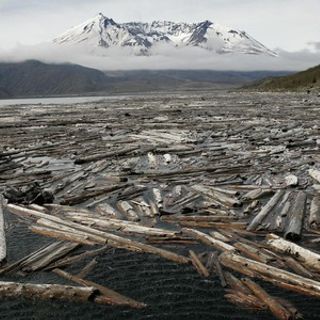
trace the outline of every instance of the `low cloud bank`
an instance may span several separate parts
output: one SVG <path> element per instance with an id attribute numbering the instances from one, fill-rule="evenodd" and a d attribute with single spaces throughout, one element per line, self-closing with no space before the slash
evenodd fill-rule
<path id="1" fill-rule="evenodd" d="M 21 45 L 9 51 L 0 49 L 0 62 L 19 62 L 32 59 L 38 60 L 49 63 L 73 63 L 102 70 L 131 70 L 148 69 L 152 70 L 171 69 L 197 69 L 220 70 L 247 71 L 268 70 L 272 71 L 281 70 L 299 71 L 320 64 L 320 50 L 305 50 L 297 52 L 287 52 L 280 49 L 277 50 L 279 56 L 275 57 L 238 54 L 218 54 L 199 48 L 185 48 L 181 49 L 164 46 L 154 48 L 154 52 L 149 56 L 135 56 L 130 53 L 130 49 L 114 48 L 106 50 L 102 49 L 95 53 L 77 48 L 71 48 L 59 46 L 51 44 L 43 44 L 34 46 L 25 46 Z M 314 44 L 314 48 L 319 47 Z"/>

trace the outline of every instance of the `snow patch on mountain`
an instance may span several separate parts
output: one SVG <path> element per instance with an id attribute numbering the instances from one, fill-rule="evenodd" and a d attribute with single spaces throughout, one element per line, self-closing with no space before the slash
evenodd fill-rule
<path id="1" fill-rule="evenodd" d="M 132 22 L 120 24 L 100 13 L 100 14 L 78 26 L 72 28 L 53 40 L 54 44 L 72 47 L 78 47 L 86 50 L 93 54 L 102 55 L 107 52 L 106 49 L 119 48 L 125 49 L 124 52 L 136 55 L 155 55 L 160 44 L 176 48 L 197 47 L 220 54 L 230 53 L 260 55 L 277 56 L 277 54 L 247 34 L 246 32 L 226 27 L 207 20 L 199 23 L 177 23 L 169 21 L 155 21 L 151 23 Z"/>

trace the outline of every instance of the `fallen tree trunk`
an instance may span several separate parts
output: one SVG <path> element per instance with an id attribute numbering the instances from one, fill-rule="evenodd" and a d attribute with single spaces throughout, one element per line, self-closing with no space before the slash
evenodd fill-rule
<path id="1" fill-rule="evenodd" d="M 131 251 L 140 252 L 144 252 L 153 254 L 158 255 L 174 262 L 179 263 L 185 264 L 189 263 L 189 259 L 186 257 L 177 254 L 170 251 L 151 246 L 140 242 L 125 238 L 109 233 L 104 232 L 90 227 L 84 226 L 80 224 L 69 221 L 64 220 L 60 218 L 39 212 L 21 207 L 13 204 L 8 204 L 7 209 L 11 212 L 19 216 L 29 217 L 44 218 L 74 229 L 75 231 L 78 230 L 82 231 L 85 233 L 100 236 L 105 239 L 105 244 L 118 248 L 124 248 Z"/>
<path id="2" fill-rule="evenodd" d="M 248 278 L 247 278 L 243 280 L 243 281 L 254 294 L 255 296 L 266 304 L 272 313 L 277 319 L 284 320 L 288 320 L 293 318 L 291 313 L 280 303 L 274 298 L 267 293 L 262 287 Z"/>
<path id="3" fill-rule="evenodd" d="M 191 256 L 191 261 L 193 265 L 200 275 L 204 277 L 209 277 L 210 274 L 209 273 L 208 269 L 204 266 L 195 252 L 191 250 L 189 250 L 190 258 Z"/>
<path id="4" fill-rule="evenodd" d="M 235 251 L 236 249 L 232 246 L 220 240 L 214 238 L 208 235 L 207 234 L 194 229 L 183 228 L 181 231 L 184 234 L 190 236 L 199 241 L 207 245 L 215 248 L 219 250 L 220 251 Z"/>
<path id="5" fill-rule="evenodd" d="M 92 300 L 96 293 L 97 289 L 91 286 L 85 287 L 79 287 L 62 285 L 54 284 L 38 284 L 24 283 L 6 282 L 0 281 L 0 296 L 7 298 L 20 298 L 20 297 L 32 299 L 49 300 L 64 300 L 76 302 L 86 302 Z"/>
<path id="6" fill-rule="evenodd" d="M 303 221 L 305 210 L 305 208 L 307 197 L 304 191 L 299 191 L 297 195 L 295 197 L 292 205 L 290 209 L 291 214 L 290 215 L 290 220 L 288 225 L 285 229 L 285 238 L 293 241 L 297 241 L 301 239 L 301 234 L 303 225 Z"/>
<path id="7" fill-rule="evenodd" d="M 267 235 L 267 245 L 274 249 L 278 252 L 294 256 L 301 262 L 315 270 L 320 271 L 320 254 L 304 248 L 296 244 L 286 240 L 274 234 Z"/>
<path id="8" fill-rule="evenodd" d="M 104 301 L 105 303 L 113 305 L 120 305 L 129 306 L 133 308 L 139 309 L 145 307 L 145 304 L 124 296 L 106 287 L 93 282 L 88 280 L 83 279 L 79 277 L 66 272 L 60 269 L 54 269 L 53 272 L 66 279 L 77 283 L 86 287 L 94 288 L 99 291 L 100 295 L 94 297 L 94 301 L 99 303 Z"/>
<path id="9" fill-rule="evenodd" d="M 4 225 L 4 215 L 3 211 L 4 199 L 2 195 L 0 193 L 0 265 L 6 258 L 7 253 L 6 246 L 5 228 Z"/>
<path id="10" fill-rule="evenodd" d="M 253 278 L 260 278 L 264 280 L 272 283 L 280 287 L 288 289 L 293 291 L 320 298 L 320 282 L 309 279 L 295 274 L 288 271 L 277 268 L 263 263 L 257 262 L 253 260 L 245 258 L 239 255 L 229 252 L 225 252 L 220 255 L 219 259 L 222 265 L 226 267 L 234 270 L 242 274 L 248 275 Z"/>
<path id="11" fill-rule="evenodd" d="M 269 201 L 255 217 L 251 222 L 247 228 L 248 231 L 252 231 L 256 229 L 258 226 L 265 218 L 277 204 L 280 200 L 284 194 L 284 191 L 282 190 L 278 190 L 275 194 Z"/>
<path id="12" fill-rule="evenodd" d="M 315 229 L 319 227 L 320 225 L 320 195 L 315 195 L 312 200 L 311 203 L 310 210 L 309 223 L 310 227 Z"/>

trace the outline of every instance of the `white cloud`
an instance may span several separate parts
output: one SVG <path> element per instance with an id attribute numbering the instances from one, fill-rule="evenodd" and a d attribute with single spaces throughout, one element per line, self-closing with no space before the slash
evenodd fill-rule
<path id="1" fill-rule="evenodd" d="M 94 68 L 105 70 L 163 69 L 199 69 L 252 71 L 257 70 L 302 70 L 313 66 L 319 64 L 319 54 L 308 50 L 293 52 L 287 52 L 279 49 L 279 57 L 227 54 L 223 55 L 215 54 L 200 48 L 189 48 L 179 49 L 166 46 L 161 46 L 157 48 L 157 54 L 150 56 L 131 56 L 129 52 L 122 49 L 100 50 L 104 56 L 94 56 L 76 49 L 55 46 L 51 44 L 44 44 L 33 46 L 18 46 L 14 49 L 0 52 L 0 61 L 12 62 L 23 61 L 29 59 L 35 59 L 50 63 L 75 63 Z"/>

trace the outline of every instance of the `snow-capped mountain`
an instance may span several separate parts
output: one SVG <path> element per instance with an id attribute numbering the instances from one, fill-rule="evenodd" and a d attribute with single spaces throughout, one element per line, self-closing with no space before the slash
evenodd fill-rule
<path id="1" fill-rule="evenodd" d="M 120 24 L 100 13 L 99 15 L 78 26 L 74 27 L 52 41 L 56 44 L 70 46 L 77 46 L 85 48 L 94 53 L 96 48 L 105 49 L 117 47 L 124 48 L 129 48 L 132 53 L 136 54 L 151 55 L 156 53 L 158 44 L 163 44 L 170 45 L 177 48 L 192 47 L 199 47 L 217 53 L 234 53 L 276 56 L 276 53 L 270 50 L 245 32 L 219 25 L 210 21 L 206 21 L 192 24 L 186 23 L 177 23 L 169 21 L 155 21 L 151 23 L 142 23 L 138 22 L 124 23 Z"/>

